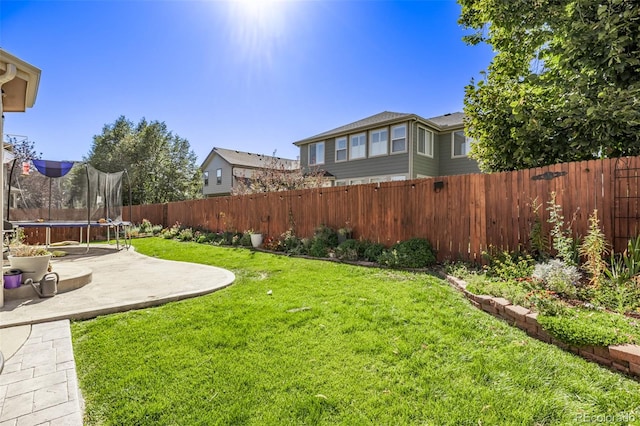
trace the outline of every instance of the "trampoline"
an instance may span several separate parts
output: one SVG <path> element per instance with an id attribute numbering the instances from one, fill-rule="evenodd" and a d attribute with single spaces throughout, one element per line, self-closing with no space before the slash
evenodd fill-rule
<path id="1" fill-rule="evenodd" d="M 123 179 L 127 171 L 112 173 L 103 172 L 83 162 L 37 160 L 21 164 L 15 159 L 9 176 L 7 192 L 8 196 L 6 219 L 18 228 L 45 228 L 45 244 L 48 248 L 51 244 L 51 230 L 57 228 L 79 228 L 79 242 L 83 243 L 83 233 L 87 232 L 85 236 L 88 250 L 92 229 L 106 229 L 107 240 L 111 240 L 111 230 L 115 235 L 117 249 L 130 247 L 130 236 L 129 229 L 131 222 L 122 220 L 122 195 Z"/>

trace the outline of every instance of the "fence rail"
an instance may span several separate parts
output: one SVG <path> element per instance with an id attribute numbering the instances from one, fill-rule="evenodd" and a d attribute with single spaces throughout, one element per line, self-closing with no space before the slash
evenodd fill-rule
<path id="1" fill-rule="evenodd" d="M 231 196 L 162 204 L 133 206 L 124 210 L 124 218 L 138 224 L 144 219 L 166 227 L 178 222 L 184 226 L 216 231 L 244 231 L 252 229 L 273 237 L 293 228 L 298 236 L 311 236 L 318 225 L 323 224 L 336 229 L 348 224 L 353 228 L 355 237 L 367 239 L 388 245 L 413 237 L 428 238 L 437 250 L 439 259 L 459 259 L 479 261 L 482 251 L 492 246 L 498 249 L 517 250 L 528 247 L 531 228 L 536 219 L 535 205 L 539 206 L 537 214 L 542 223 L 544 234 L 550 230 L 547 207 L 552 192 L 575 236 L 585 236 L 588 229 L 588 217 L 594 209 L 598 210 L 601 227 L 608 241 L 619 251 L 623 250 L 629 237 L 638 235 L 640 216 L 640 157 L 621 158 L 557 164 L 552 166 L 502 173 L 461 175 L 403 181 L 237 196 Z"/>

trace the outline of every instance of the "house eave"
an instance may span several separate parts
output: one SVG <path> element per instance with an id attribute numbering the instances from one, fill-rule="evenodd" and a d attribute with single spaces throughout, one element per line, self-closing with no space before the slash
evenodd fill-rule
<path id="1" fill-rule="evenodd" d="M 1 49 L 0 50 L 0 74 L 6 72 L 10 64 L 16 66 L 16 74 L 13 79 L 2 85 L 3 95 L 3 112 L 25 112 L 27 108 L 30 108 L 34 106 L 37 95 L 41 73 L 40 69 L 28 63 Z"/>
<path id="2" fill-rule="evenodd" d="M 364 126 L 352 128 L 348 130 L 332 133 L 327 133 L 318 135 L 308 138 L 293 142 L 294 145 L 298 146 L 306 145 L 310 143 L 323 141 L 330 138 L 334 138 L 373 129 L 409 121 L 419 120 L 425 122 L 429 121 L 415 114 L 411 114 L 406 116 L 383 121 L 378 122 L 374 124 L 369 124 Z"/>

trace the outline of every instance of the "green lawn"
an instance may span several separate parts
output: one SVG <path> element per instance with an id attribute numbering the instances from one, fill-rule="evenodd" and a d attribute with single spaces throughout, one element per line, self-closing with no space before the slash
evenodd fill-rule
<path id="1" fill-rule="evenodd" d="M 630 419 L 640 419 L 640 383 L 530 338 L 526 334 L 472 307 L 461 295 L 439 279 L 427 275 L 361 267 L 196 244 L 151 238 L 133 241 L 138 252 L 157 257 L 215 265 L 232 270 L 238 278 L 233 286 L 210 295 L 149 309 L 73 323 L 72 330 L 81 389 L 86 402 L 86 424 L 150 425 L 271 424 L 343 424 L 347 425 L 446 424 L 492 425 L 571 424 L 599 418 L 624 424 Z"/>

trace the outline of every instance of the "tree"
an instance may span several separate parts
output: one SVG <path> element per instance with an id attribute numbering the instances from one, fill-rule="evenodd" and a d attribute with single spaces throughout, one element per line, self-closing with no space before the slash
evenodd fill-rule
<path id="1" fill-rule="evenodd" d="M 493 47 L 496 54 L 482 80 L 470 84 L 466 89 L 465 100 L 466 125 L 468 134 L 476 140 L 470 155 L 478 161 L 483 171 L 501 171 L 541 166 L 561 162 L 640 154 L 640 43 L 640 10 L 635 0 L 538 0 L 534 1 L 458 0 L 462 7 L 460 23 L 476 32 L 464 38 L 470 44 L 485 42 Z"/>
<path id="2" fill-rule="evenodd" d="M 28 175 L 22 175 L 22 164 L 26 163 L 30 164 L 29 170 L 33 170 L 32 160 L 41 158 L 42 153 L 36 151 L 34 142 L 23 136 L 7 135 L 7 143 L 11 144 L 11 151 L 15 157 L 12 164 L 11 162 L 9 179 L 10 191 L 16 199 L 19 206 L 23 208 L 40 208 L 48 205 L 50 188 L 48 178 L 38 173 L 31 173 Z"/>
<path id="3" fill-rule="evenodd" d="M 93 146 L 85 160 L 94 167 L 104 172 L 114 172 L 127 170 L 131 187 L 131 203 L 135 205 L 161 203 L 197 198 L 201 196 L 201 173 L 196 163 L 196 158 L 187 140 L 171 133 L 164 122 L 148 122 L 143 118 L 136 126 L 122 115 L 113 124 L 104 126 L 102 134 L 94 136 Z M 124 203 L 128 204 L 129 190 L 127 181 L 125 178 L 123 195 Z"/>
<path id="4" fill-rule="evenodd" d="M 310 170 L 305 173 L 302 169 L 289 167 L 289 163 L 283 161 L 272 155 L 262 168 L 253 170 L 251 175 L 237 180 L 237 184 L 232 190 L 232 195 L 240 195 L 300 189 L 321 187 L 325 180 L 324 171 L 317 169 Z"/>
<path id="5" fill-rule="evenodd" d="M 19 164 L 23 162 L 27 162 L 34 159 L 41 159 L 42 153 L 37 152 L 35 148 L 35 143 L 27 138 L 29 137 L 24 137 L 12 135 L 7 135 L 7 141 L 11 146 L 11 151 L 15 156 L 16 162 Z"/>

